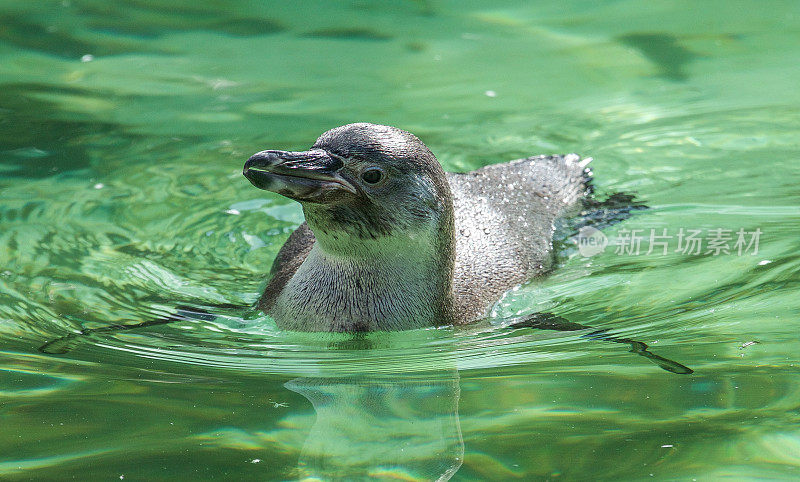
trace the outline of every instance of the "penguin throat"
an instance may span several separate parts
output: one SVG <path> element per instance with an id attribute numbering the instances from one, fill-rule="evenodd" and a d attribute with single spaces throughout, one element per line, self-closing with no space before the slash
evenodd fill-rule
<path id="1" fill-rule="evenodd" d="M 281 321 L 285 328 L 307 331 L 363 331 L 407 329 L 448 323 L 452 304 L 452 242 L 442 245 L 435 229 L 420 232 L 396 234 L 368 239 L 344 236 L 331 236 L 331 232 L 315 234 L 316 241 L 311 251 L 281 294 L 269 314 Z"/>

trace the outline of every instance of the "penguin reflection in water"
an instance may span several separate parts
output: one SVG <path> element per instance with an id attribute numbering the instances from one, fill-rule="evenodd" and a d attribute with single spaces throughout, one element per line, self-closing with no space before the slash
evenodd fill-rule
<path id="1" fill-rule="evenodd" d="M 573 219 L 572 228 L 590 224 L 602 225 L 626 218 L 632 209 L 643 208 L 629 196 L 618 194 L 601 203 L 593 199 L 587 160 L 582 160 L 576 155 L 538 156 L 490 166 L 466 173 L 445 173 L 431 151 L 414 135 L 393 127 L 358 122 L 326 131 L 307 152 L 267 150 L 256 153 L 246 161 L 242 174 L 255 186 L 300 202 L 306 221 L 291 234 L 274 261 L 270 279 L 257 307 L 272 317 L 281 329 L 304 331 L 355 332 L 410 329 L 438 325 L 461 325 L 485 319 L 492 305 L 510 288 L 548 272 L 553 256 L 553 235 L 559 219 Z M 540 313 L 500 323 L 507 328 L 534 328 L 568 331 L 593 329 L 549 314 Z M 646 344 L 594 330 L 587 337 L 629 344 L 634 352 L 675 373 L 691 373 L 691 369 L 648 352 Z M 203 309 L 181 307 L 175 317 L 140 324 L 110 327 L 102 330 L 120 329 L 170 321 L 194 314 L 209 316 Z M 57 352 L 60 339 L 45 345 L 42 351 Z"/>

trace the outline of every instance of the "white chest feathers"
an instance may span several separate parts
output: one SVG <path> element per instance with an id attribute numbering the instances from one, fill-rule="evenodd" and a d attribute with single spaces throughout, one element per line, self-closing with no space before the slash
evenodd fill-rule
<path id="1" fill-rule="evenodd" d="M 323 249 L 318 240 L 303 263 L 284 287 L 269 312 L 282 328 L 306 331 L 365 331 L 406 329 L 434 325 L 442 296 L 450 296 L 442 292 L 440 266 L 435 257 L 443 254 L 435 252 L 435 244 L 428 237 L 365 241 L 353 249 Z"/>

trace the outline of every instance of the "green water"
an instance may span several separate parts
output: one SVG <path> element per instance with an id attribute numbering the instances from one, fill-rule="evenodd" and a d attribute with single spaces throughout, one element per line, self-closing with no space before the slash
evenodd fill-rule
<path id="1" fill-rule="evenodd" d="M 389 479 L 665 480 L 796 479 L 800 476 L 800 296 L 800 189 L 800 5 L 796 2 L 633 2 L 414 1 L 294 2 L 151 0 L 1 1 L 0 12 L 0 480 L 324 479 L 360 475 Z M 39 353 L 41 344 L 83 329 L 153 320 L 178 304 L 251 303 L 256 299 L 274 254 L 303 217 L 296 203 L 252 187 L 240 174 L 244 159 L 261 148 L 306 149 L 322 131 L 355 120 L 396 125 L 420 136 L 448 170 L 465 170 L 537 153 L 577 152 L 594 158 L 597 192 L 634 191 L 652 208 L 604 231 L 611 244 L 603 253 L 586 258 L 567 242 L 553 275 L 511 291 L 497 304 L 492 318 L 543 311 L 649 344 L 652 352 L 692 367 L 694 375 L 671 374 L 619 345 L 567 332 L 444 328 L 352 337 L 279 332 L 267 316 L 237 310 L 134 330 L 94 333 L 62 356 Z M 700 230 L 706 243 L 714 229 L 750 232 L 760 231 L 758 251 L 690 254 L 677 250 L 678 230 Z M 639 254 L 614 249 L 629 230 L 661 234 L 670 234 L 666 253 L 645 239 Z"/>

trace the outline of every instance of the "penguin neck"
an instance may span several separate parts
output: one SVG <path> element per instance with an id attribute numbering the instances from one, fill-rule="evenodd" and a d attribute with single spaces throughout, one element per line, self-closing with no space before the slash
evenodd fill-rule
<path id="1" fill-rule="evenodd" d="M 321 331 L 397 330 L 452 323 L 453 290 L 452 283 L 455 244 L 451 226 L 447 229 L 440 229 L 440 220 L 425 229 L 413 232 L 403 231 L 373 238 L 364 238 L 315 228 L 314 219 L 307 216 L 308 225 L 315 234 L 316 241 L 310 253 L 291 281 L 293 293 L 313 293 L 307 305 L 314 321 L 304 321 L 306 316 L 289 316 L 304 325 L 313 324 L 315 329 Z M 302 310 L 296 298 L 292 312 Z M 294 328 L 308 330 L 309 326 L 298 326 Z M 445 222 L 452 225 L 452 214 Z"/>

